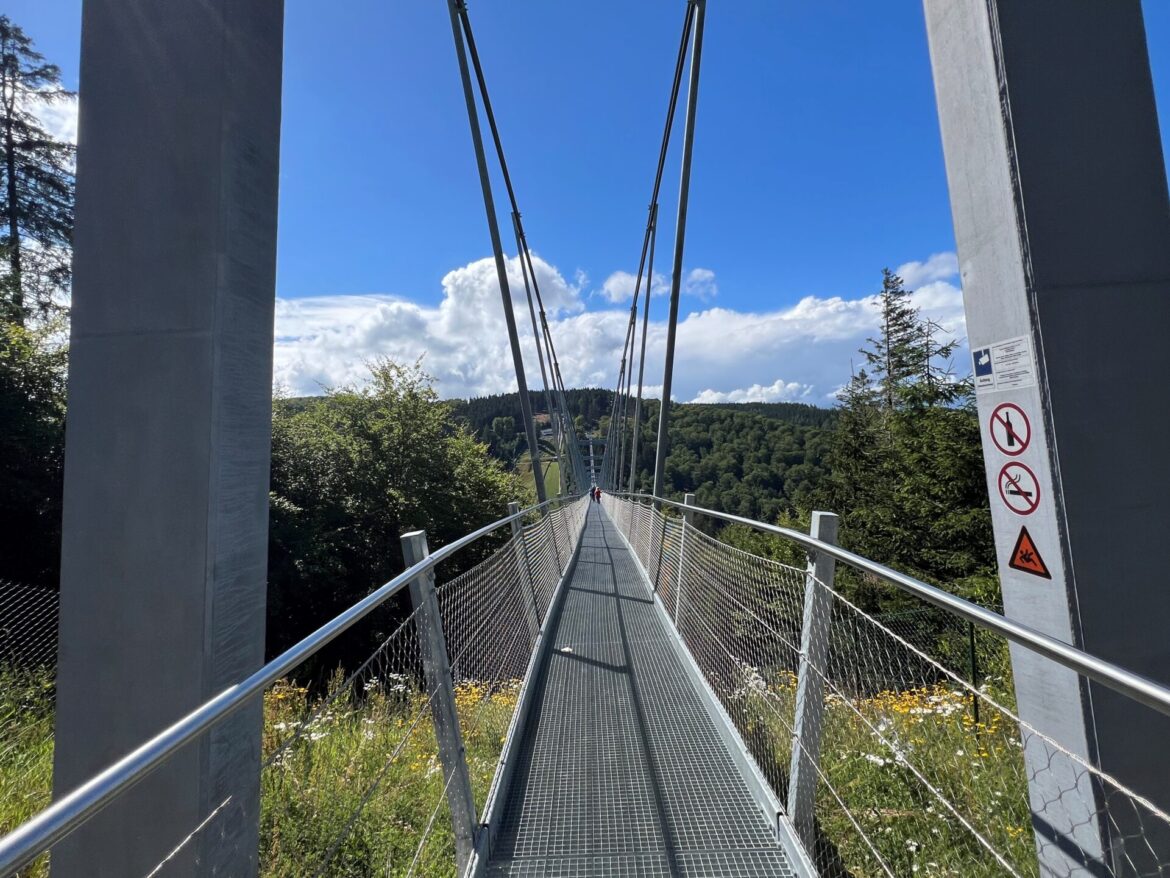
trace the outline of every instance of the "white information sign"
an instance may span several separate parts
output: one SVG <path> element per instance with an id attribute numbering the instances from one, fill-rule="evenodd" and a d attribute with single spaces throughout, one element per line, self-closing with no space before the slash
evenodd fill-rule
<path id="1" fill-rule="evenodd" d="M 976 393 L 982 393 L 1021 389 L 1036 385 L 1035 368 L 1030 341 L 1027 336 L 1020 336 L 972 349 Z"/>

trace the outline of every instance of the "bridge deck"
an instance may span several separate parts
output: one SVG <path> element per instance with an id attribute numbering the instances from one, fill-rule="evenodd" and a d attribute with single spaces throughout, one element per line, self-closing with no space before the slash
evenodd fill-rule
<path id="1" fill-rule="evenodd" d="M 520 746 L 488 875 L 493 876 L 789 875 L 788 865 L 773 833 L 723 745 L 700 694 L 670 643 L 671 632 L 658 612 L 634 558 L 601 508 L 592 504 L 577 564 L 552 630 L 552 653 L 536 686 L 527 735 Z"/>

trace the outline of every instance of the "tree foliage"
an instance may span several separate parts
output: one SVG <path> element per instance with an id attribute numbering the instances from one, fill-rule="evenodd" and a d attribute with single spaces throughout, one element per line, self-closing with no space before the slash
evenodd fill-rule
<path id="1" fill-rule="evenodd" d="M 67 350 L 57 337 L 61 328 L 54 323 L 42 323 L 32 328 L 0 321 L 0 437 L 0 559 L 0 578 L 56 587 L 58 575 L 64 442 Z"/>
<path id="2" fill-rule="evenodd" d="M 828 449 L 827 438 L 837 415 L 831 410 L 795 403 L 747 404 L 674 404 L 670 423 L 671 451 L 666 460 L 666 494 L 676 500 L 693 491 L 701 504 L 755 518 L 771 520 L 778 515 L 808 508 L 824 473 L 824 459 Z M 515 442 L 524 447 L 519 425 L 519 396 L 514 393 L 454 402 L 456 412 L 506 465 L 515 458 L 509 453 Z M 613 391 L 591 388 L 566 391 L 566 401 L 580 436 L 606 437 L 613 403 Z M 635 487 L 646 493 L 652 488 L 659 409 L 658 400 L 643 401 Z M 513 432 L 510 442 L 506 436 L 510 426 Z M 628 480 L 628 463 L 622 485 Z"/>
<path id="3" fill-rule="evenodd" d="M 995 561 L 978 424 L 970 380 L 954 378 L 950 361 L 957 342 L 935 340 L 939 327 L 923 318 L 911 304 L 901 279 L 884 270 L 879 333 L 861 352 L 873 374 L 861 369 L 842 392 L 840 414 L 827 459 L 829 473 L 819 498 L 825 507 L 841 515 L 841 542 L 854 551 L 927 580 L 987 600 L 995 600 Z M 857 583 L 857 598 L 870 609 L 897 599 L 895 594 L 872 583 Z"/>
<path id="4" fill-rule="evenodd" d="M 670 450 L 665 460 L 664 491 L 669 498 L 680 499 L 687 493 L 695 493 L 698 505 L 769 522 L 784 514 L 792 514 L 809 507 L 824 473 L 824 460 L 828 450 L 828 434 L 822 429 L 724 406 L 672 405 L 670 423 Z M 652 490 L 658 419 L 658 402 L 653 402 L 648 408 L 639 443 L 637 490 L 644 492 Z"/>
<path id="5" fill-rule="evenodd" d="M 35 50 L 32 40 L 6 16 L 0 14 L 0 170 L 4 180 L 0 192 L 0 252 L 8 270 L 2 279 L 4 318 L 21 325 L 33 310 L 45 310 L 51 305 L 53 294 L 68 287 L 70 276 L 70 247 L 73 226 L 74 146 L 51 136 L 35 113 L 36 106 L 69 99 L 74 96 L 62 87 L 60 70 Z"/>
<path id="6" fill-rule="evenodd" d="M 408 530 L 426 529 L 432 551 L 506 514 L 507 503 L 518 497 L 517 483 L 467 430 L 453 420 L 450 405 L 438 401 L 430 379 L 417 364 L 408 367 L 383 360 L 371 365 L 371 383 L 363 388 L 343 387 L 293 405 L 279 399 L 274 403 L 269 566 L 268 650 L 275 654 L 349 606 L 404 569 L 399 537 Z M 338 660 L 362 656 L 397 617 L 392 611 L 378 619 L 364 637 L 345 638 L 352 655 L 333 657 Z"/>

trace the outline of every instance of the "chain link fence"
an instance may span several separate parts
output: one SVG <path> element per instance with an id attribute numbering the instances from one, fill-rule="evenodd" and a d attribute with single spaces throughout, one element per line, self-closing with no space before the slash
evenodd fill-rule
<path id="1" fill-rule="evenodd" d="M 673 514 L 665 515 L 648 503 L 606 497 L 605 507 L 631 544 L 684 641 L 781 804 L 801 801 L 789 787 L 802 764 L 814 806 L 805 826 L 800 814 L 788 813 L 818 873 L 823 876 L 920 875 L 1002 876 L 1170 876 L 1170 818 L 1163 810 L 1018 714 L 1013 693 L 1011 651 L 1024 649 L 927 603 L 885 617 L 868 614 L 811 572 L 760 558 L 725 544 Z M 1052 661 L 1047 673 L 1054 679 L 1076 673 Z"/>

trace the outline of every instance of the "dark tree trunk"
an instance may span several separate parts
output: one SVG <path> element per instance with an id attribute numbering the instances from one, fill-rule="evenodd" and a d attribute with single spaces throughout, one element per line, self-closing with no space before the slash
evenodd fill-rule
<path id="1" fill-rule="evenodd" d="M 24 324 L 24 301 L 21 271 L 21 250 L 20 243 L 17 192 L 15 147 L 11 115 L 5 119 L 6 194 L 8 210 L 9 261 L 11 275 L 12 321 L 19 325 Z"/>

